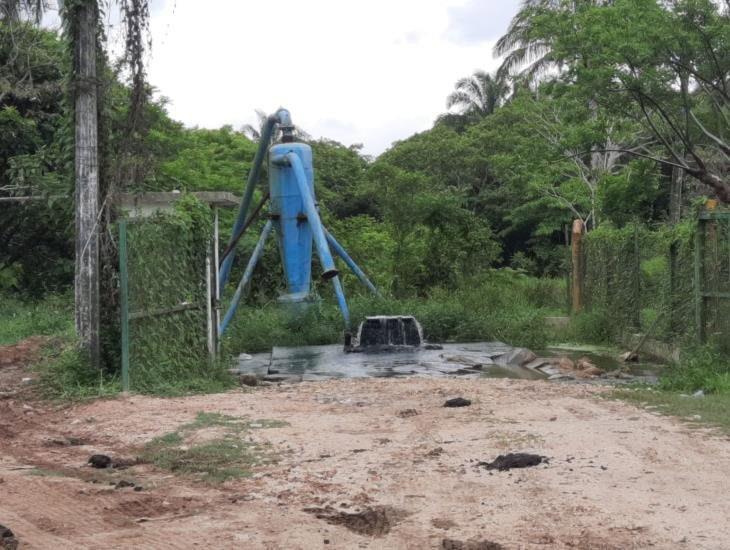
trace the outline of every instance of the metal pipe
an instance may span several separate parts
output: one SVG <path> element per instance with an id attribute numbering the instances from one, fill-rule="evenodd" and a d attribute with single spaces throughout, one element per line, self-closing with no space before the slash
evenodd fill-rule
<path id="1" fill-rule="evenodd" d="M 269 220 L 264 227 L 258 242 L 253 252 L 237 288 L 235 292 L 228 310 L 219 328 L 218 332 L 219 336 L 222 336 L 234 315 L 236 311 L 244 289 L 250 281 L 252 277 L 254 269 L 264 250 L 265 243 L 273 227 L 272 221 Z"/>
<path id="2" fill-rule="evenodd" d="M 285 109 L 279 109 L 276 113 L 268 117 L 264 126 L 262 129 L 258 148 L 254 158 L 245 189 L 239 208 L 238 214 L 233 227 L 231 239 L 228 244 L 231 245 L 236 235 L 240 232 L 246 221 L 247 214 L 253 195 L 254 189 L 259 177 L 260 169 L 268 149 L 274 127 L 277 123 L 287 127 L 292 127 L 290 113 Z M 228 280 L 231 268 L 235 255 L 232 253 L 225 258 L 220 269 L 220 276 L 219 285 L 222 289 Z"/>
<path id="3" fill-rule="evenodd" d="M 323 271 L 322 278 L 326 280 L 336 277 L 338 273 L 325 236 L 324 231 L 314 200 L 312 193 L 307 183 L 307 180 L 302 163 L 299 157 L 293 153 L 288 153 L 286 158 L 294 173 L 301 196 L 304 209 L 308 221 L 312 230 L 312 234 Z"/>
<path id="4" fill-rule="evenodd" d="M 366 275 L 352 259 L 346 251 L 338 242 L 330 232 L 325 229 L 325 233 L 327 240 L 334 251 L 347 265 L 361 282 L 365 286 L 374 294 L 379 297 L 381 296 L 379 292 L 372 282 L 368 279 Z"/>
<path id="5" fill-rule="evenodd" d="M 338 276 L 334 276 L 332 279 L 333 284 L 339 307 L 342 313 L 344 319 L 345 327 L 345 332 L 349 334 L 350 328 L 350 316 L 343 288 Z"/>

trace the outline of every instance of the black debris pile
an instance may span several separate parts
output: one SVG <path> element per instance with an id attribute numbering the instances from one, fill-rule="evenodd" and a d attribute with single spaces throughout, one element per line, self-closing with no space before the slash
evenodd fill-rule
<path id="1" fill-rule="evenodd" d="M 511 453 L 504 455 L 499 455 L 493 462 L 479 462 L 478 465 L 484 467 L 488 470 L 506 471 L 517 468 L 524 468 L 536 466 L 544 462 L 548 462 L 548 458 L 539 455 L 527 453 Z"/>
<path id="2" fill-rule="evenodd" d="M 458 398 L 453 398 L 446 401 L 443 406 L 451 408 L 460 407 L 465 407 L 471 405 L 471 400 L 461 397 L 456 397 Z"/>
<path id="3" fill-rule="evenodd" d="M 112 460 L 109 456 L 101 454 L 94 454 L 89 458 L 88 463 L 91 467 L 99 469 L 103 469 L 111 467 L 112 464 Z"/>
<path id="4" fill-rule="evenodd" d="M 487 540 L 472 540 L 464 541 L 446 538 L 442 540 L 441 547 L 442 550 L 504 550 L 504 548 L 501 544 Z"/>
<path id="5" fill-rule="evenodd" d="M 6 527 L 0 524 L 0 549 L 5 550 L 16 550 L 19 544 L 18 540 L 12 531 Z"/>

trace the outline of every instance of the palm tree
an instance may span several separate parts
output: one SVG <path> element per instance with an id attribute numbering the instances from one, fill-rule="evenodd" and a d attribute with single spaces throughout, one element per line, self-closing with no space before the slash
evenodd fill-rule
<path id="1" fill-rule="evenodd" d="M 564 0 L 523 0 L 519 11 L 512 20 L 506 34 L 497 41 L 493 51 L 495 56 L 505 56 L 496 76 L 501 79 L 518 76 L 523 78 L 528 83 L 535 83 L 552 70 L 560 70 L 563 63 L 553 55 L 554 37 L 542 31 L 536 23 L 540 15 L 555 16 L 561 14 L 574 14 L 583 7 L 609 5 L 615 0 L 575 0 L 568 2 Z"/>
<path id="2" fill-rule="evenodd" d="M 494 56 L 505 57 L 497 73 L 500 78 L 504 79 L 518 74 L 531 83 L 555 66 L 555 61 L 552 56 L 552 46 L 551 39 L 537 36 L 534 22 L 536 16 L 546 12 L 558 10 L 561 4 L 560 0 L 523 0 L 521 8 L 512 20 L 506 34 L 497 41 L 494 48 Z"/>
<path id="3" fill-rule="evenodd" d="M 447 98 L 447 108 L 458 107 L 462 116 L 482 118 L 491 114 L 503 103 L 509 92 L 507 84 L 502 80 L 484 71 L 476 71 L 471 76 L 462 78 L 456 82 L 455 89 Z"/>
<path id="4" fill-rule="evenodd" d="M 241 131 L 247 138 L 256 143 L 261 139 L 261 130 L 266 123 L 268 116 L 262 109 L 254 109 L 258 120 L 258 126 L 251 124 L 245 124 L 241 127 Z M 314 138 L 305 131 L 298 127 L 295 127 L 294 133 L 295 137 L 301 141 L 310 141 Z M 280 137 L 280 130 L 276 129 L 276 133 L 272 137 L 273 141 L 277 141 Z"/>

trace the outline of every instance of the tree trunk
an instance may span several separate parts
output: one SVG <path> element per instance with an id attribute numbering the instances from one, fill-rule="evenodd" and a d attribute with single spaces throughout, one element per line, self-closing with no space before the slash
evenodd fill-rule
<path id="1" fill-rule="evenodd" d="M 81 3 L 73 13 L 77 18 L 75 25 L 75 186 L 76 225 L 75 298 L 75 311 L 76 329 L 83 348 L 87 353 L 92 365 L 98 367 L 100 354 L 99 327 L 100 323 L 99 308 L 99 236 L 98 219 L 99 208 L 97 100 L 96 56 L 97 11 L 95 1 L 88 0 Z"/>
<path id="2" fill-rule="evenodd" d="M 683 169 L 677 167 L 673 167 L 671 177 L 669 209 L 669 220 L 671 224 L 676 224 L 680 222 L 681 218 L 684 175 Z"/>

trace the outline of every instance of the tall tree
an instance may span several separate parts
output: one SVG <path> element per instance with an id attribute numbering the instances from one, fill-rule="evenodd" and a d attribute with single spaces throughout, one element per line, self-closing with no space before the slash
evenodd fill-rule
<path id="1" fill-rule="evenodd" d="M 447 98 L 447 108 L 457 107 L 462 115 L 482 118 L 493 113 L 504 102 L 509 90 L 505 82 L 484 71 L 476 71 L 472 76 L 462 78 L 456 82 L 455 89 Z"/>

